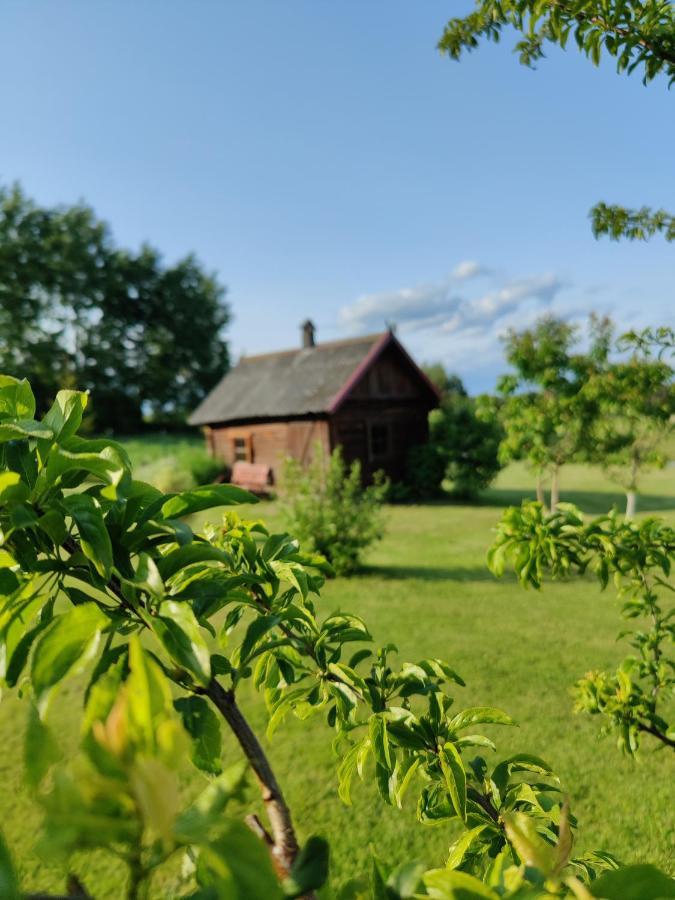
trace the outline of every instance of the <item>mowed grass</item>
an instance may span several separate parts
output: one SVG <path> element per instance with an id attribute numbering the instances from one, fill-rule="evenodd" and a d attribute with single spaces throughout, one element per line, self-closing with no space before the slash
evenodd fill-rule
<path id="1" fill-rule="evenodd" d="M 364 571 L 356 577 L 328 582 L 317 604 L 320 614 L 340 609 L 356 612 L 368 622 L 376 643 L 395 642 L 400 661 L 442 656 L 465 677 L 467 688 L 452 687 L 456 706 L 499 705 L 518 721 L 518 728 L 490 728 L 500 756 L 522 750 L 544 756 L 557 771 L 580 824 L 579 850 L 604 847 L 628 862 L 649 860 L 674 872 L 675 822 L 675 783 L 672 753 L 659 751 L 647 740 L 638 763 L 621 758 L 611 738 L 598 739 L 599 720 L 573 714 L 570 687 L 587 669 L 615 666 L 627 650 L 615 637 L 622 626 L 618 604 L 610 588 L 603 594 L 591 578 L 547 585 L 541 592 L 524 591 L 511 576 L 496 581 L 485 568 L 485 554 L 502 508 L 531 494 L 531 476 L 520 466 L 506 469 L 478 506 L 445 503 L 387 508 L 387 537 L 369 553 Z M 371 783 L 354 785 L 352 807 L 343 806 L 337 796 L 332 734 L 320 717 L 302 723 L 290 717 L 266 746 L 302 838 L 320 832 L 331 842 L 333 877 L 337 883 L 367 868 L 371 844 L 384 859 L 419 858 L 432 865 L 441 865 L 453 828 L 425 828 L 416 822 L 412 796 L 401 812 L 382 805 Z M 9 693 L 0 705 L 0 803 L 5 837 L 20 858 L 26 889 L 63 889 L 63 869 L 32 849 L 39 831 L 40 810 L 20 786 L 25 702 Z M 593 514 L 623 503 L 622 494 L 596 470 L 569 466 L 562 475 L 562 500 L 573 500 Z M 124 870 L 120 862 L 100 854 L 74 861 L 73 867 L 85 876 L 98 899 L 121 897 Z M 647 476 L 640 509 L 675 519 L 675 470 L 671 468 Z M 51 725 L 74 747 L 81 685 L 70 682 L 55 701 Z M 266 717 L 260 698 L 248 689 L 240 693 L 240 704 L 261 733 Z M 263 503 L 241 511 L 280 527 L 276 504 Z M 174 870 L 155 881 L 153 897 L 174 897 Z M 227 760 L 238 758 L 237 744 L 228 734 L 223 751 Z M 185 776 L 188 791 L 199 786 L 201 775 Z M 258 808 L 254 789 L 250 790 L 251 805 Z"/>

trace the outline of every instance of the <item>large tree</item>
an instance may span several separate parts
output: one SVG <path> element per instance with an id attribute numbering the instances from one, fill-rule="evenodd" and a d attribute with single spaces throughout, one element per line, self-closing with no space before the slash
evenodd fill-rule
<path id="1" fill-rule="evenodd" d="M 505 30 L 514 30 L 522 36 L 515 46 L 522 64 L 532 66 L 543 57 L 546 44 L 553 44 L 565 48 L 571 36 L 581 52 L 598 65 L 603 51 L 616 59 L 618 72 L 641 72 L 645 84 L 658 76 L 665 76 L 671 86 L 675 81 L 675 7 L 670 0 L 475 0 L 475 8 L 469 15 L 449 20 L 439 43 L 439 50 L 458 60 L 464 52 L 474 50 L 483 39 L 497 42 Z M 675 240 L 675 216 L 662 209 L 656 210 L 646 207 L 637 210 L 600 202 L 590 211 L 594 234 L 644 240 L 659 232 L 669 241 Z"/>
<path id="2" fill-rule="evenodd" d="M 96 429 L 135 430 L 147 416 L 159 421 L 178 420 L 192 407 L 228 368 L 228 354 L 223 332 L 230 318 L 223 287 L 191 255 L 168 267 L 156 250 L 144 245 L 137 253 L 116 248 L 109 228 L 87 205 L 41 208 L 17 186 L 0 190 L 0 369 L 33 380 L 40 408 L 45 409 L 63 384 L 93 391 Z"/>

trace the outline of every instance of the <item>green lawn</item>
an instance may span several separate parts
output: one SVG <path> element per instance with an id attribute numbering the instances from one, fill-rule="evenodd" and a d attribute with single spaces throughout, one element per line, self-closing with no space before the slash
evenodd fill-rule
<path id="1" fill-rule="evenodd" d="M 521 467 L 508 468 L 478 506 L 443 503 L 389 508 L 387 537 L 371 552 L 361 575 L 328 583 L 317 605 L 325 613 L 344 608 L 364 616 L 378 642 L 393 641 L 399 646 L 401 659 L 414 660 L 428 655 L 445 657 L 465 678 L 468 687 L 456 690 L 456 703 L 500 705 L 518 720 L 519 728 L 492 730 L 500 755 L 523 749 L 545 757 L 557 769 L 581 825 L 580 847 L 610 849 L 626 861 L 650 860 L 673 871 L 675 788 L 672 754 L 657 752 L 648 742 L 637 765 L 621 757 L 610 739 L 598 739 L 598 720 L 573 715 L 569 690 L 575 679 L 591 667 L 611 667 L 625 652 L 614 640 L 622 625 L 611 589 L 603 595 L 591 579 L 548 586 L 540 594 L 522 590 L 511 577 L 496 581 L 484 567 L 485 552 L 502 508 L 529 493 L 531 480 Z M 319 718 L 302 724 L 290 718 L 268 745 L 271 760 L 284 787 L 301 836 L 319 831 L 331 841 L 333 875 L 337 881 L 365 868 L 371 843 L 386 858 L 419 856 L 431 865 L 440 863 L 451 834 L 445 827 L 425 828 L 415 823 L 412 805 L 399 812 L 383 806 L 370 786 L 355 786 L 353 807 L 347 809 L 338 801 L 330 732 Z M 24 855 L 38 832 L 39 812 L 18 787 L 25 708 L 22 701 L 8 693 L 0 706 L 0 805 L 3 831 L 11 846 L 20 850 L 27 888 L 57 889 L 59 870 L 41 861 L 38 854 Z M 604 511 L 623 498 L 599 473 L 582 467 L 570 467 L 563 472 L 562 500 L 573 500 L 590 512 Z M 641 510 L 660 512 L 675 520 L 675 468 L 646 478 Z M 93 885 L 103 880 L 97 899 L 120 897 L 120 864 L 100 856 L 85 865 Z M 69 684 L 56 702 L 53 722 L 71 742 L 77 715 L 78 686 Z M 263 727 L 264 715 L 258 697 L 244 692 L 240 702 L 256 725 Z M 254 513 L 278 525 L 275 504 L 264 503 Z M 169 877 L 157 883 L 156 897 L 172 897 Z M 226 739 L 227 757 L 237 757 L 235 741 Z"/>

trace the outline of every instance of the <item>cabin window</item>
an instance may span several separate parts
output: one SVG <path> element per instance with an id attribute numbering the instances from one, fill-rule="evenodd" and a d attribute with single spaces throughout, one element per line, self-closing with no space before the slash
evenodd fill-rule
<path id="1" fill-rule="evenodd" d="M 250 461 L 249 446 L 249 441 L 244 437 L 234 438 L 234 461 L 243 461 L 245 462 Z"/>
<path id="2" fill-rule="evenodd" d="M 388 424 L 378 423 L 374 423 L 369 425 L 369 447 L 371 460 L 386 457 L 390 454 L 391 446 L 391 439 L 390 428 Z"/>

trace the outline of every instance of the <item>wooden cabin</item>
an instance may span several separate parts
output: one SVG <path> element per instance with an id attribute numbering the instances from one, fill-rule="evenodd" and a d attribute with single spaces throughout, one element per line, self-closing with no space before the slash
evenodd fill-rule
<path id="1" fill-rule="evenodd" d="M 317 444 L 327 453 L 340 444 L 347 461 L 360 460 L 366 480 L 380 468 L 396 481 L 403 477 L 409 448 L 428 440 L 428 412 L 440 402 L 436 389 L 402 346 L 392 331 L 345 340 L 316 343 L 314 326 L 309 320 L 302 325 L 302 344 L 298 349 L 245 357 L 229 371 L 191 415 L 188 423 L 204 428 L 209 453 L 232 466 L 239 462 L 267 465 L 274 482 L 279 480 L 284 459 L 289 456 L 308 463 Z"/>

